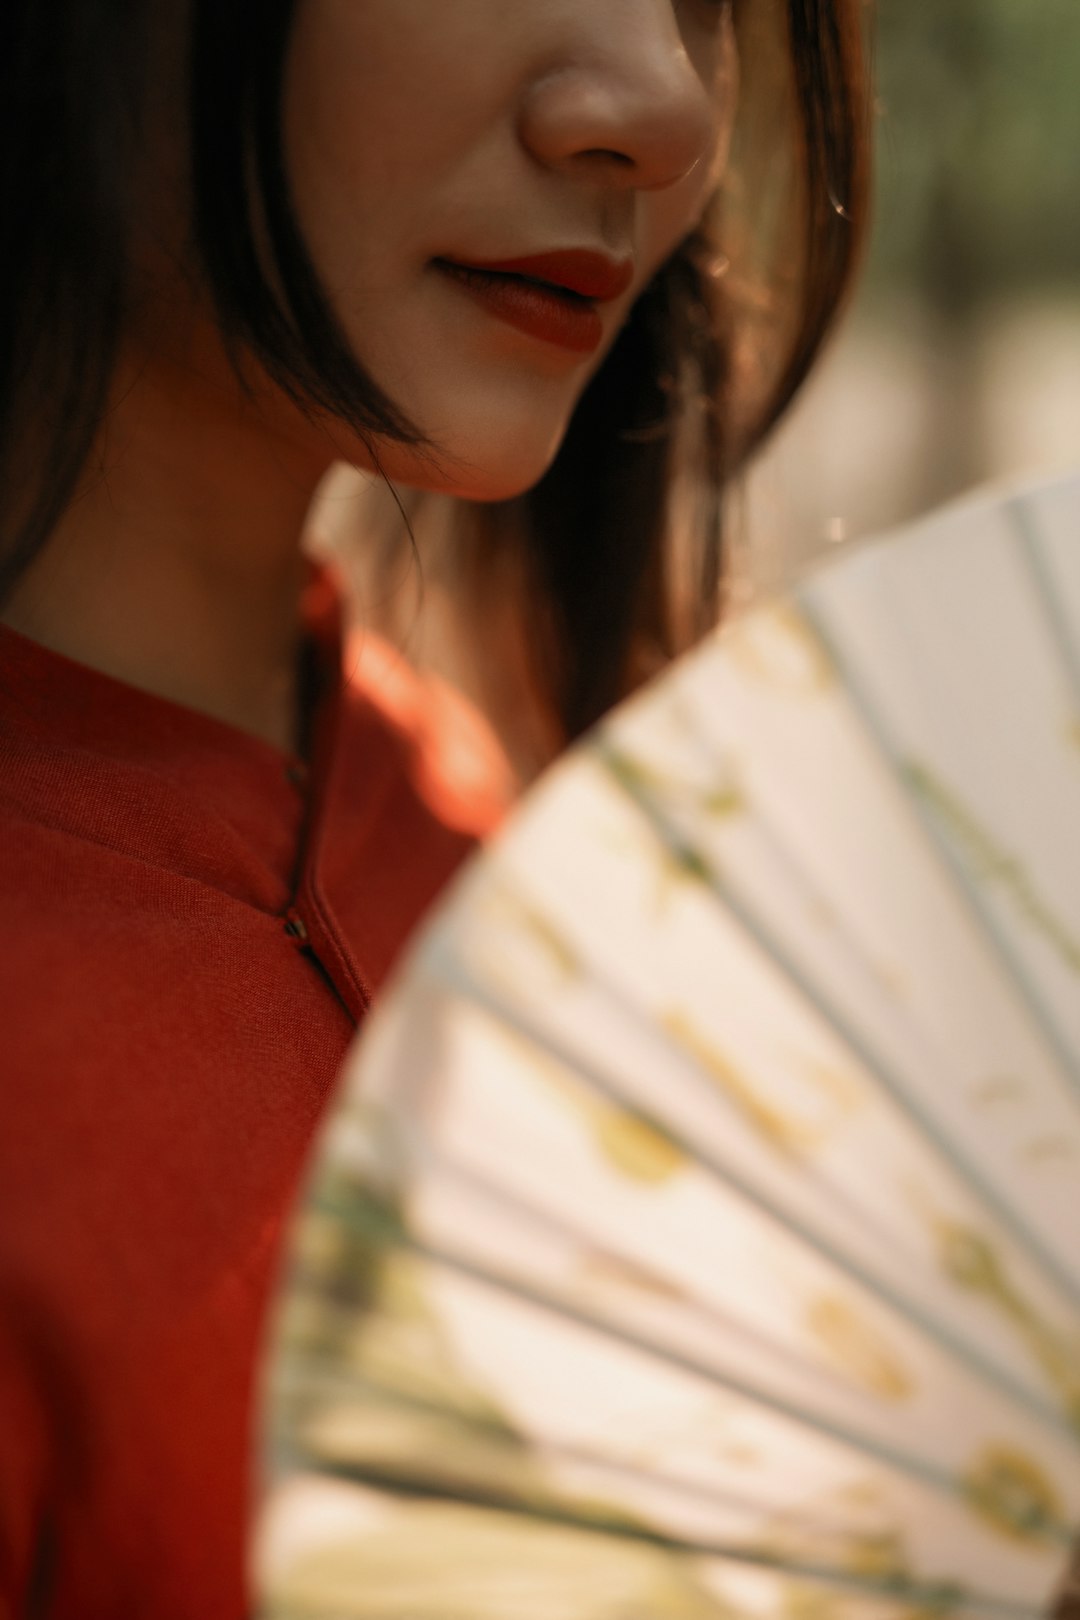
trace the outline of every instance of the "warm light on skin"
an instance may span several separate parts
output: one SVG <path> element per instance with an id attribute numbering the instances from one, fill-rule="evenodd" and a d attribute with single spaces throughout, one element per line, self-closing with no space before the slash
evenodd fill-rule
<path id="1" fill-rule="evenodd" d="M 531 0 L 300 0 L 290 60 L 287 133 L 295 197 L 305 235 L 356 352 L 371 375 L 441 449 L 442 471 L 398 446 L 379 447 L 383 468 L 398 481 L 478 499 L 507 497 L 531 486 L 551 463 L 586 381 L 603 359 L 637 294 L 696 222 L 715 183 L 733 110 L 735 79 L 730 7 L 719 0 Z M 600 351 L 586 359 L 512 330 L 470 302 L 432 267 L 433 258 L 491 262 L 567 247 L 590 247 L 635 263 L 635 279 L 627 294 L 603 308 L 606 335 Z"/>
<path id="2" fill-rule="evenodd" d="M 528 490 L 552 463 L 580 395 L 647 281 L 695 223 L 718 178 L 734 110 L 736 70 L 729 0 L 297 0 L 286 71 L 284 141 L 294 204 L 321 279 L 363 366 L 439 451 L 439 461 L 390 441 L 377 444 L 380 467 L 399 483 L 488 501 Z M 246 394 L 232 369 L 195 265 L 188 261 L 183 3 L 160 8 L 134 257 L 137 284 L 103 429 L 69 509 L 3 609 L 4 620 L 45 645 L 144 690 L 192 707 L 286 748 L 297 740 L 296 656 L 303 520 L 319 481 L 336 459 L 371 467 L 368 448 L 338 420 L 307 417 L 248 362 Z M 636 267 L 630 290 L 602 309 L 604 341 L 587 357 L 509 327 L 433 267 L 436 258 L 491 262 L 562 249 L 596 249 Z"/>

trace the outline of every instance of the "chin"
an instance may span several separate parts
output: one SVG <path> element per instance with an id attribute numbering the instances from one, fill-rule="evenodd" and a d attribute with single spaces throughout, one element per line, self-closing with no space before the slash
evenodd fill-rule
<path id="1" fill-rule="evenodd" d="M 474 468 L 460 478 L 453 478 L 439 487 L 441 492 L 458 499 L 489 504 L 513 500 L 525 494 L 539 483 L 554 459 L 554 454 L 542 462 L 531 462 L 525 466 Z"/>
<path id="2" fill-rule="evenodd" d="M 437 450 L 430 458 L 401 445 L 387 445 L 380 453 L 381 468 L 390 479 L 410 487 L 455 498 L 489 504 L 510 500 L 525 494 L 541 480 L 554 461 L 564 437 L 566 424 L 560 423 L 558 430 L 542 437 L 534 431 L 517 438 L 489 434 L 466 438 L 458 431 L 436 440 Z"/>

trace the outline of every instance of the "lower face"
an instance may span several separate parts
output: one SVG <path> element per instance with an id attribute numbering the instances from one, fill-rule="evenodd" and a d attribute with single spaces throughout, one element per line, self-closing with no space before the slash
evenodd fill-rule
<path id="1" fill-rule="evenodd" d="M 613 343 L 636 297 L 697 221 L 718 179 L 734 95 L 734 54 L 728 0 L 430 0 L 299 0 L 289 64 L 286 135 L 296 212 L 328 293 L 363 367 L 435 446 L 435 459 L 390 442 L 378 445 L 381 469 L 403 483 L 479 500 L 506 499 L 534 485 L 555 456 L 578 398 Z M 541 258 L 523 270 L 487 269 L 569 251 L 589 253 L 590 259 Z M 341 445 L 349 459 L 371 462 L 361 445 Z"/>

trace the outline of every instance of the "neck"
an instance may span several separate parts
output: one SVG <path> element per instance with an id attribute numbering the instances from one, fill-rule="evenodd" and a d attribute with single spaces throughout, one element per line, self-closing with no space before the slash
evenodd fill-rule
<path id="1" fill-rule="evenodd" d="M 274 426 L 258 405 L 243 400 L 225 367 L 217 368 L 215 380 L 154 362 L 120 366 L 104 431 L 75 499 L 1 615 L 8 624 L 50 648 L 129 684 L 200 711 L 291 751 L 299 738 L 298 685 L 299 601 L 306 569 L 300 542 L 308 505 L 331 456 Z"/>

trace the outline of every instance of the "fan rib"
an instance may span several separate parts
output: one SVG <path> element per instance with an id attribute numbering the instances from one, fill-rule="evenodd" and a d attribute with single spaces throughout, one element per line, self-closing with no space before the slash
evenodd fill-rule
<path id="1" fill-rule="evenodd" d="M 907 802 L 967 911 L 975 918 L 1021 1002 L 1076 1092 L 1080 1097 L 1080 1061 L 1054 1015 L 1045 1005 L 1028 972 L 992 912 L 971 881 L 964 866 L 910 782 L 884 724 L 813 603 L 805 587 L 797 592 L 799 604 L 843 676 L 847 691 L 872 741 L 894 778 L 902 798 Z"/>
<path id="2" fill-rule="evenodd" d="M 1018 548 L 1024 560 L 1039 607 L 1049 628 L 1050 636 L 1067 676 L 1077 710 L 1080 715 L 1080 648 L 1075 639 L 1069 619 L 1062 608 L 1060 594 L 1055 588 L 1052 566 L 1046 556 L 1040 528 L 1033 509 L 1035 504 L 1030 497 L 1013 497 L 1004 503 L 1004 509 L 1013 527 Z"/>
<path id="3" fill-rule="evenodd" d="M 298 1396 L 306 1405 L 313 1394 L 328 1399 L 355 1397 L 374 1400 L 441 1420 L 494 1445 L 509 1447 L 520 1443 L 520 1437 L 496 1431 L 483 1417 L 461 1408 L 452 1409 L 359 1372 L 343 1369 L 340 1363 L 325 1356 L 308 1355 L 288 1372 L 277 1376 L 273 1385 L 275 1400 L 282 1406 Z M 534 1442 L 538 1458 L 584 1465 L 616 1478 L 654 1485 L 658 1483 L 673 1494 L 704 1505 L 761 1510 L 761 1503 L 729 1492 L 711 1488 L 654 1467 L 642 1468 L 624 1459 L 610 1458 L 584 1447 L 546 1440 Z M 785 1514 L 785 1524 L 806 1533 L 830 1534 L 831 1527 L 792 1510 Z M 292 1466 L 302 1454 L 292 1436 L 277 1448 L 279 1466 Z M 320 1303 L 319 1278 L 300 1271 L 297 1281 L 306 1282 Z"/>
<path id="4" fill-rule="evenodd" d="M 726 1165 L 665 1123 L 662 1127 L 683 1154 L 701 1170 L 741 1196 L 784 1233 L 831 1264 L 902 1317 L 969 1370 L 1028 1410 L 1034 1417 L 1076 1442 L 1075 1431 L 1056 1407 L 1046 1403 L 927 1314 L 919 1306 L 895 1293 L 881 1276 L 866 1268 L 822 1234 L 796 1224 L 783 1209 L 730 1165 Z M 466 976 L 458 964 L 441 964 L 440 988 L 448 988 L 504 1027 L 510 1028 L 574 1075 L 581 1084 L 607 1102 L 624 1107 L 628 1098 L 594 1064 L 560 1045 L 547 1031 L 499 1001 L 479 983 Z M 673 1046 L 673 1052 L 683 1064 L 689 1061 Z"/>
<path id="5" fill-rule="evenodd" d="M 381 1232 L 382 1243 L 415 1254 L 437 1268 L 466 1277 L 480 1285 L 561 1318 L 669 1366 L 674 1366 L 710 1385 L 780 1415 L 797 1426 L 815 1432 L 864 1456 L 872 1456 L 885 1466 L 954 1499 L 964 1501 L 963 1485 L 949 1472 L 831 1420 L 806 1412 L 794 1403 L 761 1390 L 734 1375 L 720 1373 L 695 1357 L 657 1342 L 649 1336 L 599 1316 L 573 1301 L 560 1299 L 506 1273 L 402 1230 L 396 1237 Z M 364 1235 L 368 1230 L 361 1207 L 346 1204 L 317 1191 L 310 1207 Z M 1047 1532 L 1064 1547 L 1072 1545 L 1072 1530 L 1063 1524 L 1046 1525 Z"/>
<path id="6" fill-rule="evenodd" d="M 301 1450 L 297 1459 L 315 1464 L 321 1476 L 375 1488 L 393 1497 L 451 1502 L 557 1525 L 593 1535 L 607 1536 L 677 1554 L 711 1559 L 771 1571 L 776 1574 L 902 1605 L 916 1605 L 928 1615 L 947 1614 L 951 1620 L 981 1620 L 990 1615 L 996 1620 L 1044 1620 L 1042 1609 L 957 1587 L 886 1577 L 880 1579 L 833 1567 L 772 1558 L 767 1554 L 722 1543 L 683 1541 L 658 1532 L 619 1523 L 596 1523 L 565 1510 L 520 1504 L 480 1489 L 437 1489 L 390 1474 L 322 1456 L 307 1458 Z"/>
<path id="7" fill-rule="evenodd" d="M 800 965 L 751 913 L 713 868 L 705 880 L 744 931 L 830 1025 L 902 1113 L 910 1119 L 942 1162 L 949 1166 L 1026 1251 L 1042 1272 L 1080 1310 L 1080 1281 L 1063 1266 L 1025 1222 L 999 1196 L 974 1163 L 950 1140 L 939 1133 L 930 1115 L 854 1027 L 844 1013 L 819 992 Z M 613 777 L 622 791 L 635 803 L 666 847 L 676 852 L 683 842 L 661 810 L 618 778 Z"/>

